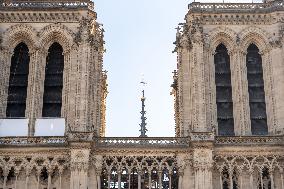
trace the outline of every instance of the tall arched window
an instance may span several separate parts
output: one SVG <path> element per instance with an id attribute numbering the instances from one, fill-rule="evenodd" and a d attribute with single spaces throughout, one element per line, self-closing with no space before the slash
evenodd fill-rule
<path id="1" fill-rule="evenodd" d="M 29 67 L 30 58 L 29 57 L 29 50 L 26 44 L 24 43 L 19 43 L 14 50 L 14 53 L 11 59 L 10 73 L 9 82 L 8 93 L 7 106 L 6 113 L 6 117 L 25 117 L 26 104 L 27 92 L 28 81 Z"/>
<path id="2" fill-rule="evenodd" d="M 248 82 L 249 100 L 250 109 L 251 127 L 251 131 L 253 135 L 264 135 L 268 133 L 267 119 L 266 108 L 265 98 L 264 85 L 263 75 L 262 60 L 261 56 L 260 56 L 258 47 L 254 44 L 252 44 L 248 47 L 247 52 L 246 62 L 247 70 L 247 78 Z"/>
<path id="3" fill-rule="evenodd" d="M 42 117 L 61 117 L 62 97 L 63 81 L 64 59 L 63 50 L 62 46 L 58 43 L 53 43 L 50 47 L 48 51 L 48 55 L 46 59 L 45 77 L 44 86 L 43 106 L 42 113 Z"/>
<path id="4" fill-rule="evenodd" d="M 232 92 L 231 79 L 230 58 L 227 49 L 223 44 L 221 44 L 216 48 L 215 57 L 214 55 L 215 73 L 216 95 L 217 110 L 218 132 L 219 135 L 234 135 L 234 124 L 233 111 Z"/>

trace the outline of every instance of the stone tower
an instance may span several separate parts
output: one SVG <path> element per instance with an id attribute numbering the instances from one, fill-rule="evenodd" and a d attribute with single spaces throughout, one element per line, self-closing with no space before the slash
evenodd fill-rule
<path id="1" fill-rule="evenodd" d="M 276 170 L 260 162 L 244 169 L 241 165 L 244 159 L 253 164 L 252 159 L 266 156 L 261 150 L 283 157 L 279 151 L 260 144 L 256 145 L 251 148 L 245 148 L 242 141 L 233 140 L 227 144 L 236 145 L 235 148 L 224 150 L 219 156 L 219 138 L 244 138 L 272 137 L 279 138 L 283 145 L 283 110 L 284 101 L 283 94 L 284 90 L 283 83 L 284 79 L 283 52 L 283 1 L 278 1 L 265 1 L 261 3 L 205 3 L 193 2 L 188 7 L 188 12 L 185 17 L 185 23 L 181 23 L 177 28 L 175 53 L 177 53 L 177 69 L 174 73 L 173 93 L 175 97 L 176 136 L 181 137 L 187 137 L 191 138 L 192 154 L 192 167 L 185 168 L 183 178 L 189 183 L 195 183 L 189 187 L 184 184 L 182 188 L 208 189 L 217 188 L 276 188 L 276 182 L 280 183 L 283 189 L 283 169 Z M 254 169 L 262 164 L 261 169 Z"/>
<path id="2" fill-rule="evenodd" d="M 274 17 L 274 9 L 282 10 L 283 1 L 270 1 L 269 3 L 249 4 L 245 5 L 239 4 L 212 4 L 192 3 L 185 18 L 186 22 L 178 29 L 176 45 L 176 51 L 178 55 L 178 71 L 174 77 L 177 77 L 175 86 L 177 97 L 176 119 L 180 136 L 187 136 L 192 132 L 210 132 L 214 130 L 220 135 L 242 136 L 257 135 L 278 135 L 284 133 L 283 120 L 283 90 L 282 79 L 284 81 L 281 56 L 282 48 L 283 25 L 281 21 L 281 16 Z M 263 11 L 270 12 L 265 15 Z"/>
<path id="3" fill-rule="evenodd" d="M 52 141 L 63 148 L 54 151 L 46 152 L 44 147 L 39 150 L 20 160 L 18 166 L 9 165 L 8 161 L 13 161 L 11 156 L 6 157 L 6 163 L 1 162 L 6 168 L 2 168 L 0 172 L 4 179 L 1 183 L 4 189 L 13 187 L 24 188 L 54 188 L 87 189 L 88 185 L 87 181 L 90 151 L 90 142 L 95 137 L 103 137 L 105 133 L 105 101 L 107 93 L 106 74 L 103 70 L 103 62 L 104 44 L 103 35 L 104 31 L 101 26 L 96 20 L 97 16 L 95 11 L 93 2 L 89 0 L 55 0 L 51 1 L 43 0 L 3 0 L 0 5 L 0 74 L 1 78 L 0 87 L 0 119 L 18 120 L 16 127 L 10 135 L 17 136 L 17 130 L 23 126 L 19 120 L 28 119 L 28 137 L 27 141 L 33 141 L 33 136 L 46 136 L 46 132 L 39 134 L 38 130 L 48 124 L 39 125 L 35 123 L 59 119 L 64 120 L 57 126 L 52 122 L 51 129 L 57 130 L 65 124 L 65 132 L 61 133 L 62 139 L 45 140 L 46 145 Z M 70 146 L 66 155 L 63 144 L 67 137 Z M 8 124 L 7 129 L 14 125 Z M 18 152 L 23 149 L 19 147 Z M 6 129 L 1 128 L 1 132 Z M 68 172 L 65 171 L 68 166 Z"/>
<path id="4" fill-rule="evenodd" d="M 106 74 L 102 71 L 103 63 L 104 42 L 103 39 L 103 30 L 100 25 L 96 20 L 93 2 L 88 0 L 70 1 L 66 0 L 44 1 L 6 0 L 1 2 L 1 21 L 0 25 L 1 39 L 1 67 L 0 72 L 1 77 L 0 90 L 0 116 L 10 118 L 21 117 L 29 119 L 29 136 L 33 136 L 35 132 L 35 123 L 38 118 L 65 118 L 66 132 L 92 132 L 98 136 L 104 136 L 105 124 L 105 98 L 107 93 L 106 88 Z M 22 60 L 23 64 L 19 64 Z"/>
<path id="5" fill-rule="evenodd" d="M 105 137 L 105 101 L 107 93 L 106 74 L 102 69 L 104 47 L 103 30 L 97 21 L 93 3 L 89 0 L 0 0 L 0 189 L 158 189 L 284 189 L 284 105 L 284 71 L 283 58 L 284 10 L 283 1 L 278 0 L 261 3 L 191 3 L 184 23 L 178 24 L 176 37 L 177 69 L 174 73 L 173 93 L 175 100 L 176 137 Z M 66 131 L 56 136 L 38 132 L 47 124 L 38 124 L 55 119 L 64 120 L 58 125 L 49 125 L 56 131 L 64 125 Z M 20 132 L 22 128 L 28 128 L 23 136 Z"/>

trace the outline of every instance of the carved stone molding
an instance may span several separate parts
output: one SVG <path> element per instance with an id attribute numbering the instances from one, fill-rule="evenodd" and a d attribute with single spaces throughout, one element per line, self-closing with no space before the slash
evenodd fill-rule
<path id="1" fill-rule="evenodd" d="M 213 165 L 213 158 L 212 149 L 201 148 L 197 148 L 193 150 L 193 167 L 196 169 L 206 170 L 210 170 Z"/>
<path id="2" fill-rule="evenodd" d="M 37 32 L 34 27 L 33 27 L 29 24 L 16 24 L 7 29 L 2 35 L 3 40 L 2 45 L 4 48 L 9 49 L 12 53 L 14 49 L 20 42 L 25 42 L 28 47 L 32 52 L 33 50 L 38 48 L 38 45 Z"/>
<path id="3" fill-rule="evenodd" d="M 213 132 L 191 132 L 190 135 L 190 141 L 192 142 L 201 141 L 199 142 L 204 141 L 202 142 L 210 141 L 214 141 L 215 139 L 215 133 Z"/>
<path id="4" fill-rule="evenodd" d="M 10 23 L 29 22 L 43 23 L 50 22 L 79 22 L 81 15 L 80 13 L 76 11 L 72 12 L 71 11 L 66 13 L 67 12 L 59 12 L 61 13 L 55 12 L 44 12 L 24 13 L 18 12 L 19 13 L 10 12 L 6 12 L 8 11 L 0 13 L 0 21 L 3 23 Z"/>
<path id="5" fill-rule="evenodd" d="M 94 8 L 94 4 L 92 1 L 88 0 L 81 0 L 77 1 L 71 0 L 63 0 L 43 1 L 39 1 L 35 2 L 31 1 L 17 0 L 13 1 L 5 0 L 4 2 L 0 4 L 0 9 L 8 10 L 11 9 L 11 10 L 20 8 L 28 10 L 42 10 L 42 8 L 48 9 L 52 9 L 51 10 L 55 8 L 60 10 L 71 9 L 69 10 L 80 9 L 88 9 L 93 10 Z"/>

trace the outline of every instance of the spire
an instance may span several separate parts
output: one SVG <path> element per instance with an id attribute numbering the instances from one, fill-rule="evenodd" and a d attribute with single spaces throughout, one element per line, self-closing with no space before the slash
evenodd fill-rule
<path id="1" fill-rule="evenodd" d="M 146 100 L 145 96 L 145 92 L 144 88 L 146 84 L 146 83 L 142 77 L 142 81 L 140 82 L 142 85 L 143 86 L 142 93 L 141 101 L 142 105 L 142 109 L 140 113 L 141 113 L 141 124 L 139 124 L 140 126 L 140 130 L 139 130 L 141 134 L 140 135 L 139 137 L 147 137 L 146 133 L 148 130 L 146 128 L 147 123 L 146 122 L 147 119 L 145 115 L 146 115 L 145 106 L 145 100 Z"/>

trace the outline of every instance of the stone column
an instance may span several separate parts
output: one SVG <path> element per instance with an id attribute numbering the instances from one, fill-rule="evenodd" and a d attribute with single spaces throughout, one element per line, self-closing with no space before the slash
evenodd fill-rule
<path id="1" fill-rule="evenodd" d="M 189 170 L 189 159 L 187 155 L 183 154 L 184 155 L 179 155 L 177 156 L 178 178 L 178 188 L 181 189 L 186 189 L 187 187 L 191 187 L 191 178 L 189 177 L 190 173 L 188 172 Z"/>
<path id="2" fill-rule="evenodd" d="M 51 189 L 51 176 L 53 172 L 53 168 L 49 168 L 47 169 L 48 177 L 48 184 L 47 189 Z"/>
<path id="3" fill-rule="evenodd" d="M 3 189 L 6 189 L 7 179 L 10 169 L 8 167 L 4 167 L 3 175 L 4 177 L 3 185 Z"/>
<path id="4" fill-rule="evenodd" d="M 264 87 L 265 95 L 266 108 L 267 118 L 268 133 L 271 134 L 275 134 L 277 130 L 278 125 L 276 117 L 277 114 L 275 106 L 276 106 L 275 102 L 274 85 L 273 76 L 271 57 L 269 49 L 265 49 L 264 51 L 260 52 L 262 58 L 263 72 Z"/>
<path id="5" fill-rule="evenodd" d="M 88 183 L 88 179 L 89 161 L 90 149 L 88 148 L 82 148 L 82 144 L 77 144 L 81 146 L 80 147 L 79 149 L 75 148 L 71 149 L 71 174 L 70 185 L 70 189 L 87 189 Z M 88 144 L 86 147 L 89 146 Z"/>
<path id="6" fill-rule="evenodd" d="M 25 189 L 29 189 L 29 178 L 31 174 L 33 167 L 28 166 L 28 168 L 27 166 L 25 170 L 26 172 L 25 187 Z"/>
<path id="7" fill-rule="evenodd" d="M 179 170 L 179 174 L 177 175 L 179 175 L 178 182 L 178 189 L 183 189 L 182 185 L 183 187 L 183 178 L 184 174 L 183 170 Z"/>
<path id="8" fill-rule="evenodd" d="M 76 104 L 76 120 L 75 122 L 76 126 L 76 131 L 84 132 L 89 131 L 90 128 L 88 116 L 89 116 L 89 101 L 88 103 L 89 97 L 88 99 L 89 91 L 89 85 L 90 85 L 89 81 L 90 53 L 90 47 L 87 41 L 82 41 L 79 46 L 78 57 L 79 55 L 78 62 L 79 66 L 79 70 L 77 70 L 77 82 L 76 80 L 77 85 Z"/>
<path id="9" fill-rule="evenodd" d="M 191 108 L 191 100 L 190 96 L 191 92 L 191 88 L 190 86 L 192 82 L 191 80 L 190 67 L 191 64 L 190 59 L 190 54 L 189 52 L 190 48 L 189 39 L 187 33 L 185 33 L 181 36 L 177 36 L 177 40 L 178 46 L 177 44 L 178 62 L 178 84 L 179 96 L 176 98 L 179 98 L 180 116 L 180 134 L 182 137 L 186 137 L 191 129 L 191 121 L 190 123 L 191 117 L 191 112 L 190 114 Z"/>
<path id="10" fill-rule="evenodd" d="M 253 186 L 253 171 L 254 173 L 253 169 L 250 169 L 249 171 L 250 177 L 249 181 L 250 181 L 249 185 L 251 189 L 255 188 Z"/>
<path id="11" fill-rule="evenodd" d="M 129 181 L 128 189 L 132 188 L 131 187 L 131 169 L 129 169 L 128 172 L 128 183 Z"/>
<path id="12" fill-rule="evenodd" d="M 152 174 L 151 170 L 148 170 L 148 174 L 149 176 L 148 181 L 149 189 L 153 188 L 152 187 L 152 179 L 151 178 Z"/>
<path id="13" fill-rule="evenodd" d="M 284 58 L 283 54 L 284 50 L 283 43 L 283 39 L 282 42 L 278 46 L 276 42 L 272 47 L 272 48 L 270 52 L 271 59 L 271 63 L 272 64 L 268 65 L 268 69 L 271 70 L 272 75 L 270 77 L 273 84 L 272 88 L 273 88 L 274 105 L 275 107 L 274 108 L 276 113 L 275 117 L 276 121 L 275 125 L 271 130 L 271 134 L 275 134 L 279 135 L 280 134 L 284 134 L 284 125 L 280 123 L 284 121 L 283 113 L 284 109 L 283 105 L 284 97 L 284 89 L 283 85 L 284 81 L 284 77 L 283 73 L 284 71 L 283 62 Z"/>
<path id="14" fill-rule="evenodd" d="M 219 175 L 220 173 L 219 179 L 220 185 L 220 189 L 223 189 L 223 177 L 222 179 L 223 175 L 223 170 L 221 170 L 223 169 L 219 170 Z"/>
<path id="15" fill-rule="evenodd" d="M 64 112 L 63 112 L 66 117 L 66 129 L 72 129 L 72 131 L 76 131 L 76 122 L 78 111 L 77 113 L 77 108 L 78 96 L 77 81 L 79 78 L 77 72 L 78 66 L 79 68 L 78 55 L 78 47 L 75 45 L 72 46 L 68 59 L 70 62 L 65 65 L 64 66 L 64 70 L 65 74 L 68 74 L 68 77 L 64 75 L 64 79 L 66 79 L 66 82 L 63 90 L 65 99 L 68 99 L 68 103 L 66 103 L 64 108 Z M 66 58 L 64 61 L 67 62 Z"/>
<path id="16" fill-rule="evenodd" d="M 29 117 L 30 118 L 29 123 L 29 133 L 32 137 L 33 136 L 35 132 L 35 123 L 37 118 L 42 118 L 43 99 L 44 91 L 45 72 L 46 64 L 46 60 L 48 53 L 48 49 L 41 49 L 43 50 L 38 50 L 34 51 L 33 56 L 34 61 L 32 64 L 36 65 L 33 68 L 34 77 L 30 79 L 32 80 L 33 79 L 32 83 L 33 83 L 30 93 L 34 95 L 33 96 L 31 100 L 30 98 L 29 108 L 31 111 Z"/>
<path id="17" fill-rule="evenodd" d="M 264 184 L 263 181 L 263 171 L 261 169 L 259 172 L 260 181 L 261 189 L 263 189 Z"/>
<path id="18" fill-rule="evenodd" d="M 162 170 L 159 170 L 158 173 L 158 177 L 159 189 L 162 189 L 163 188 L 162 183 L 162 172 L 163 174 Z"/>
<path id="19" fill-rule="evenodd" d="M 229 176 L 230 186 L 229 184 L 230 189 L 233 189 L 233 172 L 232 168 L 229 168 Z"/>
<path id="20" fill-rule="evenodd" d="M 92 94 L 90 96 L 90 112 L 91 112 L 93 116 L 90 121 L 94 125 L 94 129 L 97 136 L 100 136 L 101 132 L 101 124 L 102 126 L 101 119 L 101 97 L 102 89 L 101 91 L 102 80 L 102 76 L 101 78 L 102 73 L 102 69 L 100 65 L 102 64 L 102 58 L 99 57 L 103 57 L 103 53 L 99 52 L 93 48 L 92 49 L 91 51 L 93 56 L 91 62 L 92 60 L 92 64 L 90 66 L 91 70 L 90 75 L 91 80 L 89 81 L 94 83 L 94 84 L 90 89 Z"/>
<path id="21" fill-rule="evenodd" d="M 26 175 L 25 185 L 25 189 L 29 189 L 29 183 L 28 185 L 29 181 L 29 175 Z"/>
<path id="22" fill-rule="evenodd" d="M 205 62 L 207 62 L 206 69 L 207 70 L 206 72 L 208 73 L 206 77 L 207 78 L 206 85 L 207 83 L 208 97 L 206 98 L 208 107 L 207 108 L 207 124 L 208 130 L 215 128 L 217 133 L 218 133 L 217 111 L 216 104 L 216 93 L 215 74 L 215 65 L 214 61 L 215 49 L 214 50 L 210 49 L 207 48 L 206 58 Z"/>
<path id="23" fill-rule="evenodd" d="M 141 179 L 142 171 L 140 170 L 138 170 L 138 189 L 141 189 Z"/>
<path id="24" fill-rule="evenodd" d="M 196 32 L 192 37 L 192 48 L 190 52 L 190 57 L 191 57 L 190 61 L 191 63 L 190 68 L 190 72 L 192 75 L 191 97 L 192 101 L 192 108 L 191 112 L 192 116 L 192 128 L 193 132 L 208 132 L 207 120 L 206 119 L 207 117 L 206 112 L 207 108 L 206 101 L 206 81 L 205 72 L 204 51 L 203 44 L 202 35 L 200 31 L 196 31 Z"/>
<path id="25" fill-rule="evenodd" d="M 15 176 L 14 189 L 17 189 L 18 175 L 19 177 L 20 169 L 19 168 L 15 168 Z"/>
<path id="26" fill-rule="evenodd" d="M 283 175 L 283 168 L 281 168 L 280 171 L 281 185 L 281 189 L 284 189 L 284 181 L 283 178 L 284 180 Z"/>
<path id="27" fill-rule="evenodd" d="M 273 175 L 274 170 L 273 169 L 269 169 L 269 173 L 271 182 L 271 189 L 274 189 L 275 188 L 274 179 L 274 173 Z"/>
<path id="28" fill-rule="evenodd" d="M 109 172 L 108 175 L 108 189 L 110 189 L 111 176 Z"/>
<path id="29" fill-rule="evenodd" d="M 243 175 L 242 171 L 239 172 L 239 176 L 240 182 L 239 180 L 240 188 L 238 189 L 243 189 Z"/>
<path id="30" fill-rule="evenodd" d="M 212 149 L 208 148 L 195 148 L 193 151 L 193 161 L 194 175 L 195 179 L 194 181 L 195 185 L 195 189 L 213 189 L 212 174 L 213 158 Z"/>
<path id="31" fill-rule="evenodd" d="M 35 122 L 37 117 L 38 119 L 38 113 L 40 110 L 38 109 L 39 105 L 40 95 L 41 97 L 40 85 L 42 84 L 40 76 L 44 70 L 40 69 L 42 66 L 42 62 L 40 58 L 40 53 L 39 49 L 33 49 L 29 54 L 30 57 L 29 68 L 28 83 L 26 105 L 26 116 L 29 120 L 29 136 L 33 136 L 35 132 Z"/>
<path id="32" fill-rule="evenodd" d="M 101 177 L 102 171 L 103 161 L 103 157 L 100 155 L 95 155 L 95 162 L 96 178 L 96 185 L 97 189 L 101 189 Z M 108 175 L 109 177 L 111 172 L 111 170 L 109 170 Z M 109 185 L 110 179 L 110 177 L 109 178 L 108 187 L 111 185 Z"/>
<path id="33" fill-rule="evenodd" d="M 37 177 L 37 185 L 36 189 L 39 189 L 40 185 L 40 179 L 41 171 L 43 170 L 39 169 L 38 169 L 36 173 Z"/>
<path id="34" fill-rule="evenodd" d="M 5 118 L 6 116 L 6 111 L 8 94 L 9 78 L 10 72 L 11 58 L 13 54 L 13 51 L 9 51 L 8 49 L 3 48 L 1 49 L 0 47 L 0 62 L 1 66 L 0 73 L 0 77 L 2 78 L 0 81 L 0 116 L 1 118 Z"/>
<path id="35" fill-rule="evenodd" d="M 100 170 L 96 172 L 97 186 L 98 189 L 101 189 L 101 170 Z"/>
<path id="36" fill-rule="evenodd" d="M 62 189 L 62 177 L 64 170 L 64 168 L 60 167 L 59 170 L 59 189 Z"/>
<path id="37" fill-rule="evenodd" d="M 70 109 L 69 100 L 69 95 L 68 95 L 71 85 L 70 81 L 69 80 L 70 74 L 71 60 L 71 56 L 70 54 L 72 53 L 70 49 L 68 49 L 63 53 L 64 55 L 64 64 L 63 77 L 63 81 L 62 98 L 62 102 L 61 117 L 65 118 L 66 119 L 66 123 L 68 123 L 68 118 L 69 118 L 68 114 Z"/>
<path id="38" fill-rule="evenodd" d="M 236 48 L 229 52 L 230 58 L 231 75 L 232 91 L 233 105 L 234 123 L 234 127 L 235 135 L 240 136 L 251 135 L 250 109 L 249 105 L 249 101 L 248 84 L 247 79 L 246 56 L 246 52 L 240 49 Z"/>
<path id="39" fill-rule="evenodd" d="M 121 176 L 122 172 L 120 168 L 117 172 L 118 174 L 118 189 L 121 189 Z"/>
<path id="40" fill-rule="evenodd" d="M 172 187 L 172 170 L 170 168 L 168 176 L 169 178 L 169 189 L 173 188 Z"/>

